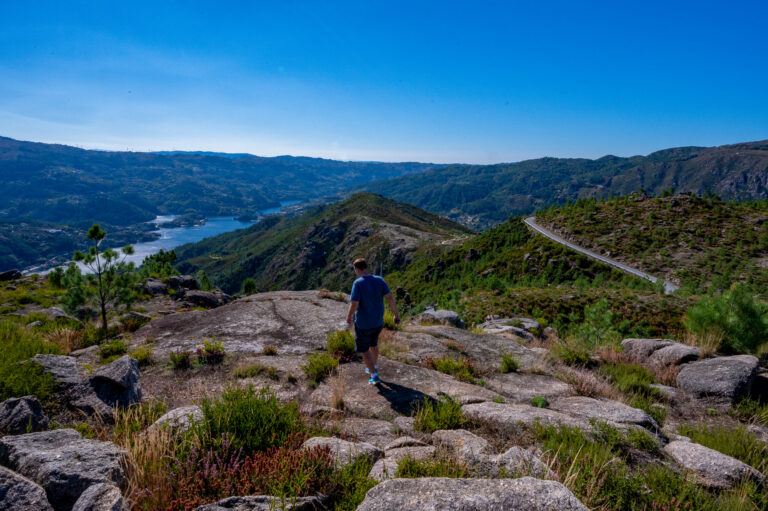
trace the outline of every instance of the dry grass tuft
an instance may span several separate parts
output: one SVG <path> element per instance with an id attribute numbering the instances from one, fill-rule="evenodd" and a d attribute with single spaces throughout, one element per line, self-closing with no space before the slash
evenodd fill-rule
<path id="1" fill-rule="evenodd" d="M 703 358 L 708 357 L 717 353 L 717 351 L 723 340 L 723 334 L 715 331 L 710 331 L 703 335 L 698 335 L 690 332 L 684 337 L 683 342 L 686 344 L 697 347 L 701 350 L 701 357 Z"/>
<path id="2" fill-rule="evenodd" d="M 409 348 L 408 345 L 394 338 L 394 332 L 386 330 L 383 330 L 380 335 L 379 340 L 379 351 L 381 355 L 387 358 L 398 361 L 405 362 L 405 354 L 409 352 Z"/>
<path id="3" fill-rule="evenodd" d="M 624 395 L 615 388 L 606 377 L 601 376 L 587 369 L 580 369 L 562 366 L 555 371 L 556 377 L 569 384 L 573 387 L 575 392 L 579 395 L 589 397 L 603 397 L 619 401 L 624 401 Z"/>
<path id="4" fill-rule="evenodd" d="M 648 368 L 654 373 L 656 381 L 664 385 L 675 387 L 677 384 L 677 376 L 681 370 L 680 366 L 653 365 Z"/>
<path id="5" fill-rule="evenodd" d="M 338 410 L 344 410 L 344 396 L 345 368 L 341 367 L 338 370 L 335 377 L 330 380 L 332 394 L 331 407 Z"/>
<path id="6" fill-rule="evenodd" d="M 61 352 L 68 355 L 71 352 L 81 348 L 82 340 L 82 331 L 78 331 L 66 328 L 58 328 L 48 333 L 45 337 L 46 341 L 53 344 L 59 348 Z"/>
<path id="7" fill-rule="evenodd" d="M 326 289 L 322 289 L 316 294 L 317 298 L 322 299 L 329 299 L 341 302 L 347 302 L 346 297 L 343 293 L 339 292 L 332 292 Z"/>

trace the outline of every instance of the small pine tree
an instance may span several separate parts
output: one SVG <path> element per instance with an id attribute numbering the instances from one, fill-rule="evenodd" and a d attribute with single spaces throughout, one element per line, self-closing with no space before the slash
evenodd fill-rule
<path id="1" fill-rule="evenodd" d="M 242 289 L 242 295 L 248 295 L 253 294 L 257 292 L 257 284 L 253 278 L 248 278 L 243 282 Z"/>

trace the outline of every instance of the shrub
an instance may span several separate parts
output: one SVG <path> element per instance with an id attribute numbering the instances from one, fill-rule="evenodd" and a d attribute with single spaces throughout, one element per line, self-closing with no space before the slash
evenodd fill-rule
<path id="1" fill-rule="evenodd" d="M 276 347 L 272 345 L 268 345 L 263 348 L 263 355 L 268 356 L 273 356 L 277 355 L 277 349 Z"/>
<path id="2" fill-rule="evenodd" d="M 329 354 L 342 357 L 352 357 L 355 353 L 355 341 L 352 333 L 348 330 L 336 330 L 336 331 L 329 333 L 327 337 L 327 350 Z"/>
<path id="3" fill-rule="evenodd" d="M 137 360 L 139 367 L 143 367 L 152 364 L 152 348 L 151 344 L 145 344 L 134 350 L 130 354 L 130 356 Z"/>
<path id="4" fill-rule="evenodd" d="M 546 408 L 550 405 L 549 404 L 546 398 L 542 396 L 536 396 L 531 399 L 531 405 L 540 408 Z"/>
<path id="5" fill-rule="evenodd" d="M 233 451 L 241 449 L 245 455 L 284 445 L 291 436 L 305 432 L 296 403 L 281 404 L 276 398 L 273 392 L 267 388 L 256 391 L 252 385 L 244 388 L 232 387 L 226 388 L 218 399 L 204 399 L 201 405 L 203 413 L 203 420 L 197 423 L 190 431 L 199 440 L 199 446 L 204 450 L 213 449 L 224 452 L 222 441 L 225 437 Z"/>
<path id="6" fill-rule="evenodd" d="M 445 355 L 440 358 L 429 357 L 425 360 L 425 365 L 430 368 L 446 374 L 452 375 L 458 380 L 470 383 L 476 383 L 475 378 L 478 374 L 470 359 L 460 357 L 456 358 Z"/>
<path id="7" fill-rule="evenodd" d="M 251 378 L 263 373 L 267 370 L 267 366 L 260 364 L 256 363 L 251 365 L 243 366 L 239 367 L 234 370 L 233 375 L 237 378 L 242 379 L 247 378 Z"/>
<path id="8" fill-rule="evenodd" d="M 256 293 L 258 290 L 256 282 L 253 278 L 246 278 L 242 285 L 242 295 L 250 295 Z"/>
<path id="9" fill-rule="evenodd" d="M 123 331 L 130 332 L 134 332 L 146 324 L 151 321 L 151 318 L 147 318 L 135 316 L 129 316 L 121 320 L 121 326 Z"/>
<path id="10" fill-rule="evenodd" d="M 127 352 L 127 344 L 125 340 L 121 339 L 116 339 L 103 344 L 99 348 L 99 355 L 101 359 L 106 361 L 121 356 Z"/>
<path id="11" fill-rule="evenodd" d="M 512 354 L 502 354 L 501 372 L 505 374 L 513 372 L 517 372 L 518 368 L 519 368 L 519 364 Z"/>
<path id="12" fill-rule="evenodd" d="M 760 347 L 768 340 L 768 306 L 755 300 L 745 287 L 737 285 L 729 291 L 703 298 L 689 310 L 684 323 L 687 329 L 698 338 L 705 339 L 709 336 L 716 335 L 720 340 L 719 350 L 725 353 L 756 353 Z"/>
<path id="13" fill-rule="evenodd" d="M 169 358 L 173 369 L 178 370 L 183 369 L 187 369 L 191 367 L 191 352 L 184 350 L 174 352 L 170 353 Z"/>
<path id="14" fill-rule="evenodd" d="M 590 352 L 585 346 L 579 345 L 574 338 L 568 338 L 564 342 L 557 345 L 554 351 L 564 364 L 569 366 L 584 367 L 590 366 L 592 363 Z"/>
<path id="15" fill-rule="evenodd" d="M 407 455 L 397 463 L 397 470 L 393 477 L 400 478 L 439 477 L 458 478 L 468 477 L 468 470 L 466 465 L 455 458 L 442 457 L 424 460 L 417 460 Z"/>
<path id="16" fill-rule="evenodd" d="M 194 275 L 199 285 L 201 290 L 206 291 L 210 291 L 214 288 L 208 276 L 204 270 L 200 270 Z"/>
<path id="17" fill-rule="evenodd" d="M 458 429 L 465 423 L 460 403 L 448 396 L 443 396 L 437 400 L 426 398 L 416 411 L 415 416 L 414 426 L 417 430 L 431 433 L 438 430 L 445 429 Z"/>
<path id="18" fill-rule="evenodd" d="M 302 369 L 314 385 L 318 384 L 334 370 L 338 365 L 338 360 L 325 353 L 314 353 L 309 356 L 308 363 L 302 366 Z"/>
<path id="19" fill-rule="evenodd" d="M 214 340 L 205 340 L 203 346 L 197 348 L 196 353 L 199 364 L 212 365 L 216 365 L 221 363 L 224 359 L 225 353 L 223 344 Z"/>

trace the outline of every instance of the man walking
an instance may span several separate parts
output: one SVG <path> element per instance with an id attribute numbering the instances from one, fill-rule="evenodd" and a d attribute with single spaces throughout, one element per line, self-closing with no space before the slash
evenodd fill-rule
<path id="1" fill-rule="evenodd" d="M 347 318 L 347 323 L 351 325 L 354 320 L 356 351 L 362 355 L 367 371 L 371 376 L 369 383 L 374 384 L 380 383 L 377 364 L 378 354 L 378 338 L 383 326 L 384 304 L 382 300 L 386 300 L 394 314 L 394 320 L 397 325 L 401 320 L 393 297 L 386 282 L 381 277 L 369 274 L 365 259 L 359 258 L 353 264 L 355 273 L 358 277 L 353 284 Z"/>

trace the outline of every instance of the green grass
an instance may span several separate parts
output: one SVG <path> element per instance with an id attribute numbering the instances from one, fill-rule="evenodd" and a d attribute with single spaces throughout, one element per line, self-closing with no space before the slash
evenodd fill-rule
<path id="1" fill-rule="evenodd" d="M 442 477 L 453 478 L 461 478 L 468 477 L 468 467 L 454 458 L 438 458 L 423 460 L 417 460 L 411 457 L 405 457 L 398 462 L 395 477 L 400 478 Z"/>
<path id="2" fill-rule="evenodd" d="M 181 351 L 171 352 L 169 356 L 169 360 L 173 369 L 178 370 L 188 369 L 192 366 L 191 359 L 191 352 L 184 350 L 179 350 Z"/>
<path id="3" fill-rule="evenodd" d="M 333 371 L 339 364 L 338 360 L 325 353 L 314 353 L 309 355 L 308 362 L 307 364 L 302 366 L 302 369 L 313 384 L 317 385 L 333 372 Z"/>
<path id="4" fill-rule="evenodd" d="M 326 345 L 328 353 L 331 355 L 349 357 L 355 354 L 355 342 L 354 337 L 349 330 L 337 330 L 328 334 Z"/>
<path id="5" fill-rule="evenodd" d="M 47 342 L 41 337 L 41 333 L 24 327 L 19 320 L 3 319 L 0 323 L 0 401 L 13 397 L 20 397 L 26 395 L 37 395 L 40 400 L 44 401 L 50 396 L 54 389 L 54 381 L 52 376 L 44 371 L 39 365 L 32 363 L 21 363 L 39 354 L 59 354 L 58 348 Z"/>
<path id="6" fill-rule="evenodd" d="M 126 341 L 122 339 L 115 339 L 99 346 L 99 356 L 104 361 L 109 361 L 125 354 L 128 350 L 128 346 Z"/>
<path id="7" fill-rule="evenodd" d="M 649 386 L 656 381 L 654 374 L 642 365 L 630 363 L 612 363 L 601 365 L 600 374 L 610 377 L 615 387 L 628 396 L 630 406 L 643 410 L 655 420 L 659 425 L 663 425 L 668 411 L 663 403 L 663 395 L 657 390 Z"/>
<path id="8" fill-rule="evenodd" d="M 681 425 L 678 430 L 681 435 L 689 437 L 692 441 L 733 457 L 751 466 L 768 475 L 768 443 L 761 441 L 743 425 L 740 424 L 732 427 L 723 425 L 711 425 L 701 424 L 697 425 Z"/>
<path id="9" fill-rule="evenodd" d="M 519 364 L 512 354 L 502 354 L 501 372 L 505 374 L 513 372 L 517 372 L 518 368 L 519 368 Z"/>
<path id="10" fill-rule="evenodd" d="M 423 402 L 417 409 L 414 416 L 415 417 L 414 426 L 417 430 L 431 433 L 438 430 L 447 429 L 459 429 L 463 425 L 465 421 L 460 403 L 448 396 L 443 396 L 436 400 L 425 398 Z"/>
<path id="11" fill-rule="evenodd" d="M 233 449 L 243 449 L 244 455 L 283 445 L 290 436 L 306 430 L 299 413 L 296 403 L 281 404 L 269 389 L 255 390 L 251 385 L 245 388 L 233 387 L 228 388 L 216 399 L 204 399 L 201 404 L 203 419 L 190 430 L 199 440 L 202 448 L 221 448 L 222 438 L 228 438 Z"/>
<path id="12" fill-rule="evenodd" d="M 273 380 L 279 379 L 279 375 L 278 371 L 275 367 L 263 365 L 264 364 L 255 363 L 245 366 L 238 367 L 233 373 L 234 376 L 239 379 L 252 378 L 263 374 L 267 377 Z"/>
<path id="13" fill-rule="evenodd" d="M 327 504 L 331 510 L 338 511 L 354 511 L 364 499 L 368 491 L 379 482 L 368 477 L 372 466 L 369 460 L 364 457 L 351 464 L 345 465 L 337 470 L 334 479 L 337 483 L 332 495 Z"/>
<path id="14" fill-rule="evenodd" d="M 532 406 L 540 408 L 546 408 L 550 405 L 548 401 L 545 397 L 541 396 L 536 396 L 532 398 L 530 402 Z"/>
<path id="15" fill-rule="evenodd" d="M 469 383 L 476 383 L 476 377 L 479 376 L 477 371 L 472 363 L 470 359 L 461 357 L 455 358 L 448 355 L 439 358 L 429 357 L 425 363 L 427 367 L 452 376 L 461 381 Z"/>
<path id="16" fill-rule="evenodd" d="M 152 344 L 145 344 L 130 352 L 131 357 L 137 360 L 139 367 L 144 367 L 153 364 L 152 351 Z"/>
<path id="17" fill-rule="evenodd" d="M 768 427 L 768 403 L 764 403 L 760 401 L 749 398 L 745 398 L 737 404 L 734 410 L 736 415 L 745 420 L 753 420 L 762 424 Z"/>

